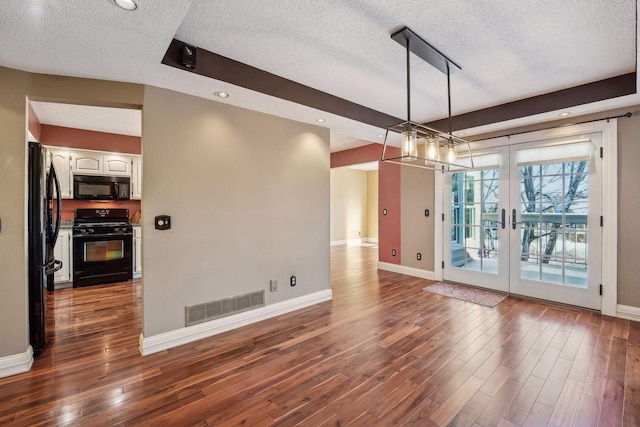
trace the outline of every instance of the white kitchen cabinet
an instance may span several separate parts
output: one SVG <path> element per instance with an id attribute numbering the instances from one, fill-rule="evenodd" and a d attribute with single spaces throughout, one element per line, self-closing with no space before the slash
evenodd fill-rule
<path id="1" fill-rule="evenodd" d="M 132 156 L 132 164 L 131 195 L 131 199 L 141 199 L 142 195 L 142 161 L 141 156 Z"/>
<path id="2" fill-rule="evenodd" d="M 142 237 L 141 226 L 134 226 L 133 229 L 134 238 L 133 239 L 134 250 L 133 262 L 133 278 L 140 278 L 142 271 L 141 245 Z"/>
<path id="3" fill-rule="evenodd" d="M 117 154 L 106 154 L 103 156 L 104 172 L 106 175 L 115 176 L 131 176 L 132 168 L 132 157 L 127 155 Z"/>
<path id="4" fill-rule="evenodd" d="M 104 157 L 103 153 L 86 150 L 79 150 L 71 153 L 71 170 L 73 174 L 104 174 Z"/>
<path id="5" fill-rule="evenodd" d="M 54 250 L 54 256 L 56 260 L 62 261 L 62 268 L 58 271 L 54 273 L 54 286 L 72 281 L 72 274 L 73 270 L 72 265 L 72 248 L 71 229 L 61 229 L 58 236 Z"/>
<path id="6" fill-rule="evenodd" d="M 54 166 L 59 181 L 61 196 L 64 199 L 73 199 L 73 190 L 71 168 L 70 157 L 71 153 L 70 150 L 63 148 L 57 148 L 49 147 L 48 150 L 51 162 Z M 54 189 L 54 195 L 55 193 L 55 187 Z"/>

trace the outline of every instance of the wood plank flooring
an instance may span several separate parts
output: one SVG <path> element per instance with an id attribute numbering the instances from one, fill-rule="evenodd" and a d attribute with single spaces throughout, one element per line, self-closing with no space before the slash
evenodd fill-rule
<path id="1" fill-rule="evenodd" d="M 333 301 L 143 358 L 139 355 L 138 338 L 141 328 L 141 284 L 131 283 L 57 291 L 48 303 L 55 314 L 51 344 L 35 362 L 31 372 L 0 379 L 0 425 L 37 426 L 41 425 L 264 426 L 587 426 L 640 426 L 640 324 L 601 316 L 590 311 L 510 297 L 492 309 L 422 291 L 431 282 L 375 269 L 377 254 L 375 247 L 331 247 Z"/>

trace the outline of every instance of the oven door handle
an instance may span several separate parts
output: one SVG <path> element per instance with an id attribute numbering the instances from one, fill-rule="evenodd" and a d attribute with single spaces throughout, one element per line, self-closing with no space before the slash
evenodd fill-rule
<path id="1" fill-rule="evenodd" d="M 133 236 L 133 235 L 132 231 L 131 233 L 115 233 L 95 234 L 74 234 L 73 236 L 74 238 L 87 237 L 120 237 Z"/>

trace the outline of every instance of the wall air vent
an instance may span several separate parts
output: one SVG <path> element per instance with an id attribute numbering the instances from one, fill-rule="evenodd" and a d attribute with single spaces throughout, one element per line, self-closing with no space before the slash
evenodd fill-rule
<path id="1" fill-rule="evenodd" d="M 185 307 L 185 326 L 190 326 L 219 318 L 228 316 L 260 307 L 265 306 L 265 290 L 251 293 L 199 304 Z"/>

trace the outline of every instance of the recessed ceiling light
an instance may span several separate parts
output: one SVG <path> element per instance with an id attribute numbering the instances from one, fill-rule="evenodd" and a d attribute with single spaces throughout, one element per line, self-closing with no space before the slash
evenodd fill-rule
<path id="1" fill-rule="evenodd" d="M 560 113 L 559 116 L 561 117 L 565 117 L 571 114 L 570 112 L 562 112 L 564 113 Z"/>
<path id="2" fill-rule="evenodd" d="M 114 3 L 121 8 L 130 11 L 136 10 L 138 6 L 137 5 L 133 0 L 114 0 Z"/>
<path id="3" fill-rule="evenodd" d="M 323 118 L 317 118 L 316 121 L 319 122 L 325 122 L 325 119 Z"/>
<path id="4" fill-rule="evenodd" d="M 384 137 L 383 136 L 383 134 L 378 134 L 377 136 L 380 138 Z"/>
<path id="5" fill-rule="evenodd" d="M 214 95 L 219 97 L 222 98 L 228 98 L 229 96 L 229 94 L 225 92 L 215 92 Z"/>

